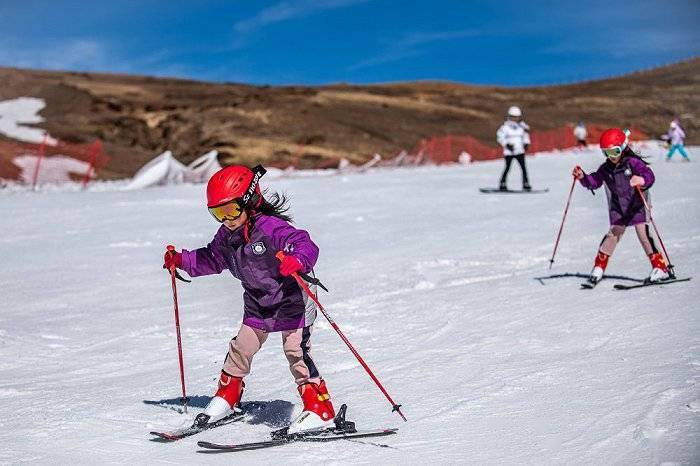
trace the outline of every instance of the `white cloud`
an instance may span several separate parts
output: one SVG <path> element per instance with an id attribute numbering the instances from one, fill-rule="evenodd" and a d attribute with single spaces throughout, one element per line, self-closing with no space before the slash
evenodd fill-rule
<path id="1" fill-rule="evenodd" d="M 70 39 L 48 44 L 33 44 L 28 46 L 12 40 L 2 40 L 2 46 L 0 46 L 0 61 L 3 65 L 22 68 L 57 69 L 62 70 L 66 69 L 90 71 L 102 70 L 106 68 L 114 69 L 115 65 L 120 67 L 106 46 L 101 42 L 90 39 Z"/>
<path id="2" fill-rule="evenodd" d="M 402 46 L 407 47 L 426 44 L 428 43 L 458 39 L 469 37 L 475 37 L 483 35 L 483 31 L 472 29 L 466 29 L 464 30 L 428 32 L 416 32 L 408 34 L 397 42 Z"/>
<path id="3" fill-rule="evenodd" d="M 612 58 L 621 58 L 633 56 L 647 56 L 651 54 L 678 53 L 690 55 L 699 51 L 700 36 L 697 31 L 679 28 L 673 29 L 661 23 L 658 28 L 642 27 L 629 28 L 623 31 L 612 31 L 608 29 L 598 31 L 591 29 L 585 37 L 575 36 L 569 36 L 565 39 L 539 50 L 543 53 L 556 54 L 593 53 Z"/>
<path id="4" fill-rule="evenodd" d="M 353 71 L 402 60 L 408 58 L 422 55 L 424 52 L 420 50 L 420 46 L 435 42 L 446 41 L 481 36 L 485 32 L 473 29 L 464 29 L 466 30 L 426 32 L 414 32 L 407 34 L 396 40 L 391 42 L 389 46 L 379 53 L 367 59 L 358 62 L 348 67 L 348 71 Z"/>
<path id="5" fill-rule="evenodd" d="M 234 25 L 234 31 L 240 34 L 246 34 L 275 23 L 295 18 L 305 17 L 322 11 L 350 6 L 357 4 L 366 2 L 366 0 L 298 0 L 296 1 L 283 1 L 262 10 L 253 17 L 238 21 Z"/>

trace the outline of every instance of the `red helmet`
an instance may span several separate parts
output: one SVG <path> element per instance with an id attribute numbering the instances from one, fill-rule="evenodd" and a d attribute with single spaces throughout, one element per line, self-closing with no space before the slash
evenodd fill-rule
<path id="1" fill-rule="evenodd" d="M 252 170 L 244 166 L 238 165 L 233 165 L 224 168 L 215 173 L 210 179 L 207 186 L 207 207 L 213 207 L 221 205 L 236 199 L 240 199 L 242 207 L 246 207 L 254 196 L 262 200 L 259 184 L 259 179 L 265 174 L 266 170 L 260 165 L 256 166 Z M 259 201 L 254 202 L 256 205 Z"/>
<path id="2" fill-rule="evenodd" d="M 618 128 L 611 128 L 606 130 L 601 134 L 600 141 L 600 148 L 604 150 L 616 147 L 622 151 L 627 146 L 628 142 L 629 131 Z"/>

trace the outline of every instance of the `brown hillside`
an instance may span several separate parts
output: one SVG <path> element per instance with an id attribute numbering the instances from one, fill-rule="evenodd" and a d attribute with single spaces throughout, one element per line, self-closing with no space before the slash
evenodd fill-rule
<path id="1" fill-rule="evenodd" d="M 186 163 L 209 150 L 216 149 L 222 154 L 222 162 L 285 164 L 297 153 L 300 143 L 305 145 L 302 163 L 315 167 L 318 162 L 345 157 L 355 162 L 363 161 L 376 152 L 388 156 L 415 145 L 423 137 L 448 134 L 470 134 L 490 144 L 508 106 L 514 104 L 523 107 L 527 121 L 534 130 L 551 129 L 582 120 L 607 125 L 635 126 L 652 135 L 663 134 L 671 118 L 679 115 L 692 143 L 700 143 L 700 57 L 681 63 L 611 79 L 560 86 L 517 88 L 473 86 L 442 82 L 416 82 L 365 86 L 337 85 L 314 87 L 289 86 L 279 87 L 224 84 L 120 75 L 40 71 L 0 68 L 0 100 L 24 96 L 41 97 L 48 103 L 42 114 L 46 121 L 41 125 L 52 135 L 66 141 L 82 143 L 98 138 L 105 142 L 105 151 L 114 157 L 101 176 L 109 178 L 131 175 L 145 162 L 166 149 L 172 150 L 178 159 Z"/>

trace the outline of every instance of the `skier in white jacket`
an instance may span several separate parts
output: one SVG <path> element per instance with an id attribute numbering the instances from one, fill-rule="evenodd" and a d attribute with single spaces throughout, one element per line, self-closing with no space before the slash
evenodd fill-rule
<path id="1" fill-rule="evenodd" d="M 577 148 L 585 149 L 587 146 L 586 138 L 587 136 L 587 131 L 585 125 L 583 121 L 579 121 L 579 122 L 573 130 L 573 134 L 577 141 Z"/>
<path id="2" fill-rule="evenodd" d="M 500 180 L 499 190 L 507 190 L 506 181 L 509 170 L 513 159 L 517 160 L 522 170 L 523 191 L 530 191 L 531 187 L 529 183 L 525 162 L 525 154 L 530 143 L 529 126 L 523 121 L 521 108 L 512 105 L 508 110 L 506 122 L 497 130 L 497 141 L 503 148 L 503 153 L 506 165 Z"/>
<path id="3" fill-rule="evenodd" d="M 683 158 L 684 161 L 689 162 L 690 160 L 684 146 L 685 133 L 677 120 L 673 120 L 670 125 L 667 135 L 667 139 L 670 145 L 669 152 L 668 150 L 666 161 L 670 161 L 675 151 L 679 152 Z"/>

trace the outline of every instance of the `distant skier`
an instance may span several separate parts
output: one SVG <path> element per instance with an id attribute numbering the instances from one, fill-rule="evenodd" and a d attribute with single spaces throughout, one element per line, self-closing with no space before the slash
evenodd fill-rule
<path id="1" fill-rule="evenodd" d="M 667 136 L 667 140 L 670 146 L 670 148 L 666 160 L 670 161 L 676 150 L 682 155 L 684 161 L 689 162 L 690 160 L 684 146 L 685 133 L 679 123 L 674 119 L 670 124 Z"/>
<path id="2" fill-rule="evenodd" d="M 579 121 L 579 123 L 574 127 L 573 132 L 574 136 L 577 141 L 577 148 L 581 149 L 585 149 L 587 146 L 586 138 L 587 136 L 587 131 L 585 125 L 583 121 Z"/>
<path id="3" fill-rule="evenodd" d="M 215 173 L 207 184 L 207 204 L 209 211 L 216 221 L 222 224 L 209 244 L 205 247 L 189 251 L 184 249 L 179 253 L 165 252 L 164 268 L 174 266 L 183 270 L 193 277 L 220 273 L 227 269 L 243 286 L 244 316 L 239 332 L 230 342 L 218 383 L 218 389 L 204 411 L 197 416 L 194 424 L 201 425 L 215 422 L 231 414 L 240 401 L 244 386 L 243 378 L 249 374 L 253 358 L 271 333 L 280 332 L 283 348 L 304 406 L 303 411 L 290 425 L 290 433 L 332 426 L 335 414 L 326 385 L 311 357 L 311 334 L 317 311 L 315 304 L 305 294 L 291 274 L 311 272 L 318 258 L 319 250 L 306 231 L 292 227 L 285 197 L 275 193 L 267 200 L 261 192 L 258 181 L 265 171 L 260 165 L 252 170 L 242 166 L 229 166 Z M 285 255 L 281 263 L 276 256 L 281 250 Z"/>
<path id="4" fill-rule="evenodd" d="M 503 153 L 505 160 L 505 167 L 500 180 L 499 189 L 504 191 L 507 190 L 506 180 L 513 159 L 517 160 L 521 168 L 522 172 L 523 190 L 527 192 L 531 190 L 525 163 L 525 155 L 530 143 L 529 127 L 523 120 L 521 108 L 512 105 L 508 110 L 506 120 L 503 124 L 497 131 L 497 141 L 503 148 Z"/>
<path id="5" fill-rule="evenodd" d="M 600 139 L 600 146 L 607 159 L 595 172 L 586 175 L 579 165 L 575 167 L 572 173 L 584 187 L 594 190 L 605 185 L 608 201 L 610 229 L 601 242 L 594 264 L 592 272 L 588 280 L 593 286 L 602 278 L 609 259 L 628 226 L 634 226 L 639 240 L 651 263 L 652 270 L 647 280 L 653 282 L 669 278 L 669 270 L 661 254 L 657 249 L 651 236 L 645 207 L 636 186 L 640 187 L 648 202 L 650 189 L 656 180 L 654 174 L 648 166 L 629 146 L 628 131 L 617 128 L 611 128 L 603 132 Z"/>

